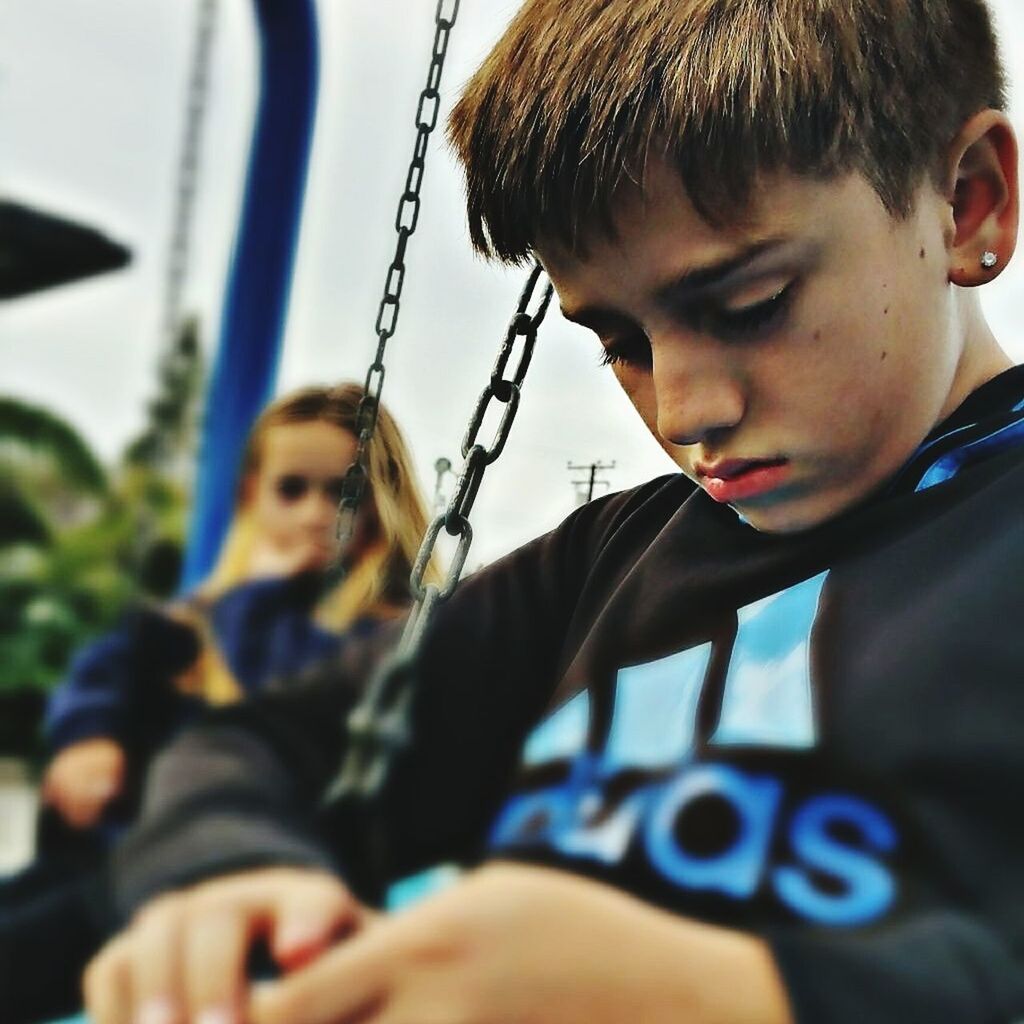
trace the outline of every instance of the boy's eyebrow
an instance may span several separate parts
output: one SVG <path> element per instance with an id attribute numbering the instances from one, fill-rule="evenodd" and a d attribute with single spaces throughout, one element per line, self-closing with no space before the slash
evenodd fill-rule
<path id="1" fill-rule="evenodd" d="M 725 259 L 687 271 L 671 282 L 659 288 L 656 292 L 656 299 L 660 304 L 676 301 L 685 294 L 709 289 L 717 285 L 764 253 L 782 245 L 785 240 L 780 238 L 773 238 L 754 243 L 738 253 Z"/>
<path id="2" fill-rule="evenodd" d="M 655 294 L 656 301 L 663 305 L 676 303 L 687 294 L 707 290 L 717 285 L 764 253 L 784 245 L 787 239 L 771 238 L 753 244 L 734 255 L 719 261 L 687 271 L 670 282 L 658 288 Z M 623 321 L 629 318 L 614 310 L 597 307 L 586 307 L 576 310 L 561 307 L 561 313 L 565 319 L 589 327 L 614 321 Z"/>

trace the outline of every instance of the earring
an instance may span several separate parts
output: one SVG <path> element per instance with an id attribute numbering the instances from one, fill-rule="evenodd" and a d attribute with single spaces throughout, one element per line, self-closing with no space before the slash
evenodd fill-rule
<path id="1" fill-rule="evenodd" d="M 987 249 L 981 256 L 980 260 L 982 267 L 989 270 L 995 268 L 1000 260 L 997 253 Z"/>

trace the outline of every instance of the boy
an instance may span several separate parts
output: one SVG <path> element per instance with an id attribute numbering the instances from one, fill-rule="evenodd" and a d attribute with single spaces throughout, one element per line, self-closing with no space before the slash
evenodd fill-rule
<path id="1" fill-rule="evenodd" d="M 435 620 L 420 662 L 413 746 L 397 766 L 385 806 L 397 873 L 445 860 L 490 864 L 404 914 L 377 919 L 330 872 L 352 852 L 350 836 L 314 838 L 307 809 L 338 763 L 341 717 L 362 672 L 339 666 L 331 681 L 213 722 L 178 746 L 154 777 L 148 822 L 124 850 L 113 880 L 122 909 L 202 877 L 239 872 L 151 902 L 90 968 L 85 987 L 97 1022 L 485 1022 L 997 1022 L 1024 1016 L 1024 834 L 1015 817 L 1024 797 L 1024 634 L 1005 620 L 1024 604 L 1018 561 L 1024 553 L 1024 379 L 990 333 L 973 289 L 996 276 L 1015 250 L 1018 217 L 1017 146 L 1005 115 L 1001 68 L 983 0 L 529 0 L 467 89 L 452 118 L 452 138 L 466 167 L 471 231 L 479 249 L 512 261 L 540 256 L 568 317 L 592 329 L 640 415 L 683 472 L 584 507 L 559 529 L 469 580 Z M 260 934 L 288 974 L 248 993 L 241 965 Z"/>

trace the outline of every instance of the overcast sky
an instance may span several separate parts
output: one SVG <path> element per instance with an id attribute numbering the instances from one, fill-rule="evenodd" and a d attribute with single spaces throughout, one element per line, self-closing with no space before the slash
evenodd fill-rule
<path id="1" fill-rule="evenodd" d="M 0 306 L 0 391 L 48 405 L 72 421 L 109 460 L 139 428 L 154 385 L 165 260 L 196 5 L 185 0 L 0 0 L 0 193 L 96 225 L 134 249 L 134 262 L 128 270 Z M 385 272 L 394 246 L 394 213 L 413 141 L 412 121 L 433 33 L 434 0 L 319 0 L 322 71 L 316 138 L 278 388 L 362 376 L 376 342 L 373 327 Z M 428 491 L 436 457 L 457 458 L 464 425 L 486 377 L 523 277 L 473 258 L 464 224 L 460 176 L 437 137 L 427 165 L 423 214 L 410 250 L 402 318 L 391 348 L 385 398 L 407 429 Z M 477 534 L 469 564 L 476 565 L 553 525 L 576 505 L 567 462 L 617 462 L 605 476 L 616 490 L 671 469 L 599 362 L 596 341 L 554 316 L 544 330 L 509 447 L 487 477 L 474 516 Z M 247 0 L 222 0 L 219 10 L 187 303 L 202 315 L 206 340 L 214 339 L 244 174 L 255 98 L 255 36 Z M 463 0 L 445 77 L 444 110 L 513 12 L 516 0 Z M 987 306 L 998 335 L 1017 360 L 1024 360 L 1024 259 L 987 290 Z M 993 0 L 1014 82 L 1014 119 L 1024 129 L 1024 7 L 1019 0 Z"/>

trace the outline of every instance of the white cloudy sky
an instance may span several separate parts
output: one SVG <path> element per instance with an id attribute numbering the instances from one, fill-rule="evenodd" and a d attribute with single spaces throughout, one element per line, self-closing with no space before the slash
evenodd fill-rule
<path id="1" fill-rule="evenodd" d="M 94 224 L 133 247 L 135 260 L 127 271 L 6 304 L 0 311 L 0 391 L 47 404 L 63 413 L 110 459 L 140 426 L 153 385 L 164 268 L 195 6 L 184 0 L 0 0 L 0 193 Z M 434 0 L 319 0 L 323 65 L 317 129 L 279 387 L 362 375 L 376 341 L 372 328 L 393 240 L 394 211 L 412 144 L 412 119 L 433 29 Z M 462 213 L 459 176 L 449 155 L 436 143 L 428 161 L 423 217 L 412 245 L 400 329 L 392 344 L 385 398 L 405 424 L 428 488 L 437 456 L 455 458 L 466 420 L 487 373 L 523 275 L 484 264 L 471 255 Z M 510 446 L 481 491 L 472 564 L 485 560 L 557 522 L 576 502 L 566 462 L 616 461 L 616 469 L 605 475 L 619 489 L 667 469 L 667 459 L 644 433 L 605 369 L 599 368 L 595 343 L 583 332 L 554 318 L 545 329 Z M 214 337 L 244 172 L 255 96 L 255 38 L 247 0 L 221 0 L 188 296 Z M 445 107 L 516 8 L 516 0 L 463 0 L 445 81 Z M 988 290 L 988 312 L 1013 356 L 1024 361 L 1024 260 Z M 1018 0 L 993 0 L 1015 85 L 1014 119 L 1024 129 L 1024 9 Z"/>

